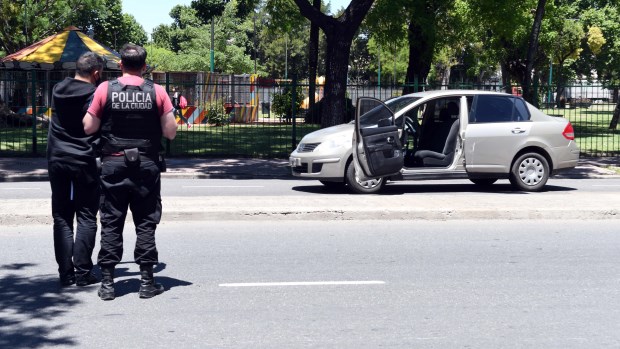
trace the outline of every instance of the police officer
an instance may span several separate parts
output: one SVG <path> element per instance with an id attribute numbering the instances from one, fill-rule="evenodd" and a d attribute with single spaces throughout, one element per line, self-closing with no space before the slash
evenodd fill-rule
<path id="1" fill-rule="evenodd" d="M 160 170 L 158 161 L 162 135 L 171 141 L 176 135 L 177 126 L 173 113 L 173 107 L 169 97 L 163 87 L 141 77 L 146 67 L 146 51 L 140 46 L 126 43 L 120 51 L 122 76 L 114 81 L 102 83 L 96 90 L 92 103 L 83 119 L 84 131 L 89 135 L 101 130 L 102 156 L 101 182 L 104 198 L 100 214 L 101 226 L 101 247 L 98 257 L 98 263 L 102 271 L 102 280 L 98 295 L 103 300 L 111 300 L 115 298 L 113 277 L 115 266 L 122 260 L 123 240 L 122 236 L 127 209 L 131 209 L 137 237 L 134 253 L 135 262 L 140 265 L 141 283 L 139 291 L 140 298 L 150 298 L 163 292 L 163 286 L 154 282 L 153 273 L 153 266 L 158 263 L 158 254 L 155 241 L 155 231 L 162 214 L 160 191 Z"/>
<path id="2" fill-rule="evenodd" d="M 69 77 L 54 86 L 52 98 L 52 115 L 49 129 L 47 154 L 49 179 L 52 192 L 52 206 L 54 247 L 61 285 L 66 286 L 76 283 L 79 287 L 99 282 L 92 272 L 93 264 L 91 258 L 95 243 L 97 228 L 96 216 L 99 203 L 99 184 L 94 150 L 91 145 L 99 136 L 95 134 L 86 135 L 83 129 L 82 119 L 87 109 L 101 75 L 104 63 L 102 58 L 91 52 L 80 55 L 76 63 L 76 73 L 74 78 Z M 77 220 L 74 242 L 74 216 Z"/>

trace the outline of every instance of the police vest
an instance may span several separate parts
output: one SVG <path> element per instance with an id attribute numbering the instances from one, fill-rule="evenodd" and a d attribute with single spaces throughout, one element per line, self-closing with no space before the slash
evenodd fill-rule
<path id="1" fill-rule="evenodd" d="M 162 132 L 159 114 L 156 101 L 156 94 L 153 81 L 145 80 L 141 86 L 122 85 L 118 80 L 109 82 L 106 102 L 103 114 L 101 132 L 103 154 L 111 154 L 123 151 L 125 149 L 138 148 L 141 154 L 154 157 L 161 149 L 161 142 Z"/>

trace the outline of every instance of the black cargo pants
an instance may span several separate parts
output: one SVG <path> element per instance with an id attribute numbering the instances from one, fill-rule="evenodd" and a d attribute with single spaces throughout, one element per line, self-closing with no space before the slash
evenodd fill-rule
<path id="1" fill-rule="evenodd" d="M 93 266 L 92 259 L 92 254 L 95 244 L 97 225 L 96 217 L 100 200 L 98 176 L 95 159 L 89 165 L 80 165 L 64 163 L 59 161 L 53 161 L 48 164 L 48 172 L 52 195 L 52 207 L 54 246 L 56 260 L 59 267 L 58 271 L 61 279 L 68 280 L 76 276 L 83 276 L 90 272 Z M 74 237 L 74 216 L 78 222 Z"/>
<path id="2" fill-rule="evenodd" d="M 137 236 L 134 252 L 134 260 L 138 265 L 158 264 L 158 254 L 155 241 L 155 234 L 156 226 L 160 221 L 162 209 L 160 191 L 161 187 L 160 178 L 160 171 L 155 161 L 142 156 L 139 166 L 130 166 L 126 164 L 123 156 L 109 156 L 103 158 L 101 178 L 101 183 L 104 199 L 100 209 L 101 233 L 101 249 L 98 256 L 98 264 L 102 267 L 113 267 L 121 261 L 123 253 L 123 230 L 128 208 L 131 210 Z"/>

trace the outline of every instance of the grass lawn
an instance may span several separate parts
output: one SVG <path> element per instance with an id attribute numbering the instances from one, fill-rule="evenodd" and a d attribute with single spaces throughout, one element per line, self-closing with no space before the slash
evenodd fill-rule
<path id="1" fill-rule="evenodd" d="M 556 115 L 561 116 L 569 120 L 574 127 L 576 139 L 583 153 L 587 155 L 617 155 L 620 151 L 620 130 L 610 130 L 609 127 L 615 105 L 607 104 L 593 104 L 588 108 L 562 109 L 542 109 L 542 111 L 550 115 Z"/>
<path id="2" fill-rule="evenodd" d="M 218 127 L 206 125 L 193 125 L 190 129 L 185 125 L 180 125 L 174 141 L 170 142 L 170 156 L 198 156 L 268 158 L 287 158 L 293 148 L 292 125 L 276 123 L 264 124 L 237 124 Z M 0 154 L 15 156 L 32 156 L 32 127 L 23 127 L 19 128 L 0 128 Z M 45 155 L 47 143 L 47 129 L 36 129 L 37 155 Z M 296 138 L 295 142 L 298 143 L 304 135 L 318 129 L 319 125 L 296 124 Z"/>

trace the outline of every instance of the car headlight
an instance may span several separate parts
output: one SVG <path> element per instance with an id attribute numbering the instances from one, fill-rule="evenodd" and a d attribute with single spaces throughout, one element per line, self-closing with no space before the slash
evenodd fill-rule
<path id="1" fill-rule="evenodd" d="M 331 151 L 342 148 L 350 148 L 352 145 L 352 140 L 351 135 L 341 134 L 342 135 L 335 136 L 328 139 L 321 143 L 314 151 Z"/>

